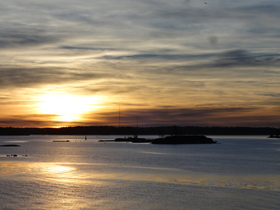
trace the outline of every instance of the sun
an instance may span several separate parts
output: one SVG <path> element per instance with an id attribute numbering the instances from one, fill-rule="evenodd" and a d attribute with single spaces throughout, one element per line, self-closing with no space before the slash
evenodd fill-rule
<path id="1" fill-rule="evenodd" d="M 100 101 L 97 96 L 90 96 L 90 97 L 71 95 L 44 95 L 39 98 L 40 103 L 37 105 L 40 113 L 45 114 L 56 115 L 58 116 L 54 119 L 57 121 L 72 121 L 80 119 L 80 115 L 97 108 Z"/>

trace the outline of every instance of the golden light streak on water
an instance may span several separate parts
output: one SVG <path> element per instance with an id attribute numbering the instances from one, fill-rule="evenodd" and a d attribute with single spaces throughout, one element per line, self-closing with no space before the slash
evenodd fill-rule
<path id="1" fill-rule="evenodd" d="M 37 163 L 15 162 L 0 162 L 0 177 L 3 176 L 13 178 L 14 175 L 22 174 L 31 175 L 35 175 L 37 179 L 53 182 L 76 183 L 97 183 L 101 184 L 109 180 L 145 181 L 154 182 L 179 184 L 188 185 L 194 185 L 207 186 L 220 187 L 244 189 L 256 189 L 263 190 L 261 189 L 276 191 L 280 191 L 280 175 L 227 175 L 207 174 L 197 173 L 185 171 L 185 172 L 178 170 L 179 171 L 160 168 L 146 168 L 150 171 L 146 173 L 102 173 L 94 171 L 87 173 L 84 171 L 79 171 L 75 168 L 75 164 L 60 163 Z M 85 165 L 91 165 L 93 169 L 95 166 L 100 166 L 100 164 L 83 164 Z M 83 165 L 81 164 L 76 164 L 77 165 Z"/>

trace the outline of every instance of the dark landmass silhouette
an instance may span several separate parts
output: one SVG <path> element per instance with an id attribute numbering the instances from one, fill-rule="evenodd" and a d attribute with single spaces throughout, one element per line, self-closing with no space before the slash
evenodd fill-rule
<path id="1" fill-rule="evenodd" d="M 129 135 L 134 136 L 135 134 L 140 135 L 159 135 L 157 136 L 176 135 L 266 135 L 268 136 L 272 134 L 275 135 L 280 135 L 280 129 L 271 127 L 211 127 L 189 126 L 169 126 L 147 127 L 135 127 L 123 126 L 119 127 L 115 126 L 77 126 L 75 127 L 47 128 L 24 128 L 4 127 L 0 127 L 0 135 Z"/>
<path id="2" fill-rule="evenodd" d="M 68 140 L 62 141 L 64 140 L 60 141 L 56 140 L 57 141 L 51 141 L 54 142 L 71 142 Z"/>
<path id="3" fill-rule="evenodd" d="M 280 135 L 278 134 L 274 134 L 276 135 L 271 134 L 268 138 L 280 138 Z"/>
<path id="4" fill-rule="evenodd" d="M 151 143 L 152 141 L 152 139 L 140 138 L 127 137 L 127 138 L 125 137 L 123 138 L 117 138 L 113 140 L 99 140 L 99 142 L 123 142 L 138 143 Z"/>
<path id="5" fill-rule="evenodd" d="M 20 147 L 20 145 L 12 144 L 7 144 L 3 145 L 0 145 L 0 147 Z"/>
<path id="6" fill-rule="evenodd" d="M 136 136 L 132 137 L 125 138 L 127 137 L 121 138 L 117 138 L 114 140 L 112 141 L 119 142 L 125 142 L 140 143 L 148 143 L 152 141 L 151 139 L 141 138 L 139 138 Z"/>
<path id="7" fill-rule="evenodd" d="M 168 136 L 164 138 L 159 138 L 151 141 L 152 144 L 213 144 L 218 142 L 212 140 L 212 139 L 202 135 L 194 136 L 195 135 L 190 136 L 186 136 L 182 135 L 183 136 Z"/>
<path id="8" fill-rule="evenodd" d="M 154 139 L 138 138 L 137 136 L 131 137 L 117 138 L 113 140 L 99 140 L 99 142 L 124 142 L 139 143 L 143 143 L 162 144 L 210 144 L 217 143 L 217 141 L 213 141 L 212 139 L 207 137 L 203 135 L 172 135 L 164 137 Z"/>

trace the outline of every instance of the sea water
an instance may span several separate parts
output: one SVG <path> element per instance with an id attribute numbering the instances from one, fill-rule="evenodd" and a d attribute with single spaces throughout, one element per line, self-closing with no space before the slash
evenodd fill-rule
<path id="1" fill-rule="evenodd" d="M 220 210 L 247 209 L 279 209 L 280 203 L 280 139 L 269 139 L 265 136 L 207 136 L 220 143 L 216 144 L 178 145 L 157 145 L 145 143 L 105 142 L 98 142 L 98 140 L 114 139 L 120 136 L 88 136 L 86 141 L 85 136 L 47 135 L 32 135 L 30 136 L 0 136 L 0 145 L 7 144 L 17 144 L 21 147 L 0 147 L 0 209 L 6 210 L 13 209 L 100 209 L 104 210 L 135 209 L 163 210 L 190 209 Z M 157 138 L 157 136 L 140 136 L 148 138 Z M 68 141 L 71 142 L 55 142 L 54 141 Z"/>

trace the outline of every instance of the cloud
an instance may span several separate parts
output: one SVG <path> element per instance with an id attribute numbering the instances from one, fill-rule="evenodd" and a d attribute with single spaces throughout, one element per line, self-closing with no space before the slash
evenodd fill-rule
<path id="1" fill-rule="evenodd" d="M 185 67 L 191 70 L 194 69 L 217 68 L 238 67 L 256 67 L 265 66 L 270 67 L 274 66 L 275 67 L 279 66 L 280 62 L 280 54 L 262 53 L 253 53 L 247 50 L 240 49 L 238 50 L 231 50 L 217 53 L 185 54 L 137 54 L 133 55 L 111 56 L 106 56 L 100 57 L 100 59 L 117 60 L 148 60 L 152 62 L 156 62 L 156 60 L 160 60 L 166 64 L 170 61 L 179 61 L 183 62 L 192 61 L 196 61 L 208 59 L 208 63 L 202 64 L 197 63 L 197 64 L 186 66 L 178 64 L 177 68 L 183 68 Z"/>
<path id="2" fill-rule="evenodd" d="M 49 35 L 41 33 L 34 34 L 37 32 L 32 30 L 27 33 L 23 33 L 19 31 L 15 30 L 16 31 L 5 31 L 5 33 L 1 32 L 0 33 L 0 47 L 3 48 L 15 48 L 17 49 L 21 47 L 25 47 L 36 46 L 45 44 L 54 43 L 58 42 L 61 39 L 55 35 Z"/>
<path id="3" fill-rule="evenodd" d="M 101 59 L 124 60 L 141 60 L 145 59 L 154 60 L 191 60 L 210 57 L 214 55 L 212 54 L 198 54 L 200 55 L 192 54 L 194 55 L 188 54 L 135 54 L 137 55 L 133 55 L 115 56 L 106 56 L 100 57 Z"/>
<path id="4" fill-rule="evenodd" d="M 24 102 L 25 95 L 21 93 L 28 91 L 36 94 L 41 93 L 46 87 L 63 89 L 67 93 L 92 95 L 99 94 L 106 96 L 116 103 L 128 104 L 151 109 L 142 112 L 144 116 L 154 116 L 148 119 L 155 124 L 160 123 L 161 115 L 164 123 L 168 123 L 168 118 L 184 122 L 183 116 L 197 114 L 197 119 L 194 115 L 190 121 L 199 125 L 199 117 L 217 124 L 213 117 L 231 113 L 221 107 L 228 106 L 277 106 L 278 101 L 280 54 L 278 41 L 280 32 L 279 12 L 280 6 L 277 1 L 264 2 L 260 0 L 243 2 L 235 1 L 210 1 L 207 5 L 201 1 L 177 0 L 173 1 L 161 0 L 118 0 L 90 1 L 60 0 L 53 2 L 44 0 L 38 1 L 31 0 L 21 1 L 12 0 L 0 2 L 0 61 L 0 85 L 2 92 L 0 97 L 8 103 L 14 104 L 19 102 L 4 99 L 10 94 Z M 179 107 L 198 107 L 206 104 L 214 108 L 218 103 L 224 113 L 217 110 L 179 109 Z M 174 113 L 170 113 L 163 107 L 173 107 Z M 229 120 L 220 116 L 220 120 Z"/>
<path id="5" fill-rule="evenodd" d="M 277 122 L 279 125 L 279 116 L 274 113 L 263 113 L 266 111 L 259 108 L 245 108 L 241 107 L 225 108 L 183 108 L 179 109 L 175 107 L 168 107 L 170 108 L 149 109 L 145 109 L 141 108 L 132 110 L 127 110 L 122 112 L 121 119 L 122 125 L 131 125 L 135 124 L 137 119 L 140 126 L 148 126 L 171 125 L 182 125 L 205 126 L 211 125 L 212 126 L 257 126 L 255 127 L 264 126 L 277 126 Z M 110 125 L 118 125 L 118 115 L 117 110 L 116 112 L 96 113 L 93 114 L 92 118 L 96 119 L 100 122 L 109 122 Z M 254 113 L 257 112 L 261 112 L 263 116 L 255 116 Z M 92 117 L 88 115 L 88 120 Z"/>
<path id="6" fill-rule="evenodd" d="M 88 80 L 96 80 L 104 78 L 112 78 L 114 75 L 107 73 L 84 72 L 73 69 L 57 68 L 0 68 L 1 77 L 0 78 L 0 86 L 1 88 L 24 87 L 35 87 L 39 85 L 47 85 L 62 84 L 66 84 L 70 82 L 74 82 Z"/>
<path id="7" fill-rule="evenodd" d="M 232 126 L 265 127 L 279 127 L 279 109 L 269 109 L 271 110 L 255 107 L 251 107 L 247 108 L 241 107 L 215 108 L 208 107 L 194 108 L 180 108 L 169 106 L 171 107 L 164 107 L 153 109 L 143 107 L 141 108 L 126 110 L 121 110 L 121 126 L 136 126 L 137 119 L 139 126 L 168 126 L 172 125 L 191 126 Z M 118 106 L 115 111 L 101 111 L 85 114 L 83 117 L 87 120 L 71 122 L 66 122 L 58 121 L 54 122 L 47 120 L 51 117 L 57 117 L 54 115 L 45 115 L 41 114 L 35 115 L 16 115 L 0 119 L 0 127 L 14 126 L 23 127 L 42 127 L 65 126 L 81 126 L 104 125 L 111 125 L 118 126 L 119 120 Z M 258 116 L 254 115 L 257 112 L 261 114 Z"/>
<path id="8" fill-rule="evenodd" d="M 253 53 L 248 52 L 250 51 L 242 50 L 231 50 L 233 51 L 228 51 L 224 53 L 222 53 L 218 59 L 212 66 L 215 67 L 254 67 L 265 66 L 269 67 L 273 66 L 277 67 L 280 63 L 280 54 L 265 54 L 259 53 L 261 54 Z"/>
<path id="9" fill-rule="evenodd" d="M 72 46 L 63 46 L 59 47 L 59 49 L 74 50 L 78 50 L 93 51 L 115 51 L 118 49 L 112 48 L 100 48 L 88 47 Z"/>
<path id="10" fill-rule="evenodd" d="M 44 114 L 38 115 L 40 114 L 36 115 L 32 114 L 33 115 L 16 115 L 3 118 L 1 118 L 0 123 L 0 127 L 52 127 L 54 126 L 52 121 L 45 119 L 49 119 L 51 117 L 55 117 L 55 115 L 42 115 Z M 59 123 L 60 122 L 56 123 L 59 124 Z"/>

